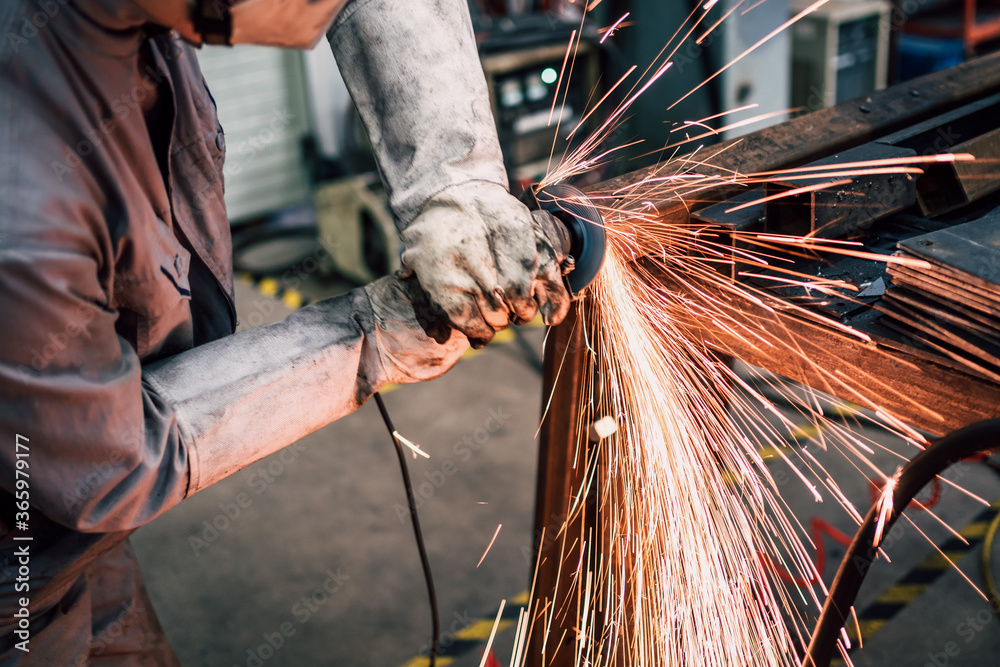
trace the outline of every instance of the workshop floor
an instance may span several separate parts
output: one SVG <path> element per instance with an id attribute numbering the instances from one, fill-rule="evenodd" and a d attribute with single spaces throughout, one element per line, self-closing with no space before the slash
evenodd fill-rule
<path id="1" fill-rule="evenodd" d="M 429 646 L 430 614 L 395 453 L 373 402 L 353 414 L 191 498 L 141 530 L 132 538 L 160 619 L 184 666 L 255 667 L 334 665 L 400 667 Z M 468 648 L 447 665 L 476 666 L 502 599 L 514 617 L 528 584 L 541 379 L 522 346 L 511 340 L 470 356 L 440 380 L 391 390 L 384 397 L 397 429 L 432 456 L 408 460 L 421 505 L 420 516 L 437 587 L 444 643 Z M 940 545 L 953 536 L 925 512 L 915 513 L 916 527 L 901 520 L 886 551 L 893 562 L 877 561 L 857 603 L 864 625 L 875 631 L 852 656 L 856 666 L 1000 665 L 1000 622 L 983 597 L 953 569 L 935 565 L 934 549 L 921 534 L 922 530 Z M 968 538 L 969 547 L 945 547 L 974 585 L 986 590 L 978 564 L 984 535 L 983 505 L 945 484 L 934 509 L 937 515 Z M 774 463 L 783 493 L 806 527 L 815 516 L 851 533 L 851 523 L 831 500 L 820 505 Z M 288 309 L 243 282 L 237 288 L 241 321 L 280 319 Z M 990 501 L 1000 497 L 1000 476 L 982 465 L 959 464 L 948 477 Z M 854 468 L 831 457 L 829 467 L 854 503 L 867 508 L 869 488 Z M 831 581 L 843 548 L 824 536 L 827 561 L 823 578 Z M 494 643 L 500 664 L 508 664 L 513 632 L 507 624 Z M 542 329 L 522 331 L 531 348 L 541 350 Z M 897 442 L 870 428 L 869 433 L 892 449 L 911 455 Z M 923 573 L 924 586 L 897 586 L 911 572 Z M 903 602 L 863 613 L 877 599 Z M 499 536 L 480 566 L 475 567 L 500 524 Z M 812 446 L 809 433 L 799 433 L 798 445 Z M 881 455 L 887 466 L 895 465 L 888 453 Z"/>

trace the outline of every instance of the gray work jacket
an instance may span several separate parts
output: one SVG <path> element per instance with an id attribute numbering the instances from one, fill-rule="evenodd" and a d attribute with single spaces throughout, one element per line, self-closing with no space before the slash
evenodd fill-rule
<path id="1" fill-rule="evenodd" d="M 142 13 L 125 0 L 4 0 L 0 5 L 0 316 L 0 600 L 0 628 L 8 623 L 29 590 L 33 616 L 57 601 L 86 565 L 80 559 L 109 535 L 137 528 L 181 501 L 189 490 L 189 457 L 170 406 L 143 382 L 141 364 L 229 335 L 235 328 L 229 227 L 223 200 L 224 136 L 192 49 L 170 33 L 148 34 Z M 18 551 L 30 547 L 30 580 L 17 585 Z M 146 112 L 155 98 L 160 159 L 152 146 Z"/>

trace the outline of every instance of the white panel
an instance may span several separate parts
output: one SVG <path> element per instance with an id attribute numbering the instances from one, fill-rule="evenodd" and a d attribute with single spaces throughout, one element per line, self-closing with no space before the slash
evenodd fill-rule
<path id="1" fill-rule="evenodd" d="M 217 103 L 219 118 L 226 135 L 227 155 L 225 173 L 227 209 L 231 220 L 236 222 L 271 212 L 282 207 L 309 199 L 311 191 L 308 172 L 302 158 L 302 140 L 310 131 L 310 119 L 306 99 L 303 57 L 301 52 L 254 46 L 238 46 L 233 48 L 207 47 L 199 51 L 199 61 L 210 90 Z"/>
<path id="2" fill-rule="evenodd" d="M 344 135 L 348 126 L 348 119 L 354 112 L 353 103 L 327 42 L 323 40 L 312 50 L 305 53 L 305 70 L 308 83 L 310 107 L 313 125 L 320 151 L 327 157 L 333 158 L 342 154 L 345 143 Z"/>
<path id="3" fill-rule="evenodd" d="M 722 107 L 726 111 L 757 103 L 756 108 L 728 116 L 725 120 L 730 123 L 757 115 L 788 110 L 790 103 L 790 38 L 787 30 L 773 37 L 737 62 L 722 75 Z M 725 34 L 725 45 L 722 66 L 733 62 L 788 19 L 789 11 L 789 0 L 766 0 L 744 14 L 739 10 L 734 11 L 723 23 Z M 787 114 L 780 114 L 765 121 L 728 131 L 723 135 L 726 139 L 752 132 L 787 119 Z M 721 11 L 728 11 L 740 0 L 726 0 Z"/>

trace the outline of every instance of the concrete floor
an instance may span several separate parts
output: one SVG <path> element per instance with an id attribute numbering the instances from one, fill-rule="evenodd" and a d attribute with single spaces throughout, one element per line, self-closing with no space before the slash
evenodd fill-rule
<path id="1" fill-rule="evenodd" d="M 185 667 L 228 666 L 403 665 L 429 645 L 430 617 L 416 548 L 405 511 L 405 498 L 394 451 L 373 403 L 350 416 L 193 497 L 138 532 L 133 539 L 159 616 Z M 516 344 L 498 344 L 464 361 L 438 381 L 395 389 L 384 396 L 397 430 L 432 454 L 430 459 L 408 459 L 421 502 L 420 517 L 435 577 L 445 638 L 477 619 L 494 615 L 502 598 L 510 601 L 528 587 L 532 524 L 541 378 Z M 988 604 L 956 571 L 946 573 L 851 655 L 856 666 L 1000 665 L 1000 618 L 984 612 Z M 893 563 L 876 562 L 857 603 L 860 611 L 934 550 L 921 531 L 940 544 L 951 535 L 926 513 L 914 513 L 915 526 L 901 521 L 888 552 Z M 804 524 L 817 515 L 852 533 L 852 522 L 830 501 L 817 505 L 790 475 L 781 490 Z M 948 477 L 990 501 L 1000 496 L 1000 476 L 983 466 L 961 464 Z M 981 505 L 946 485 L 934 512 L 959 530 L 981 510 Z M 849 464 L 808 444 L 826 462 L 854 503 L 867 508 L 868 485 Z M 265 299 L 249 285 L 238 286 L 238 307 L 245 320 Z M 977 547 L 959 565 L 973 583 L 983 589 Z M 823 578 L 831 581 L 843 549 L 826 538 L 827 562 Z M 873 439 L 910 457 L 915 453 L 875 429 L 866 431 Z M 495 642 L 501 664 L 507 664 L 513 632 L 506 631 Z M 481 654 L 477 649 L 453 661 L 453 667 L 478 666 Z M 503 529 L 480 567 L 475 567 L 500 523 Z M 533 348 L 540 348 L 542 330 L 524 331 Z M 504 422 L 493 432 L 487 432 L 491 416 Z M 893 456 L 883 451 L 878 458 L 894 467 Z M 271 320 L 288 312 L 278 304 Z"/>

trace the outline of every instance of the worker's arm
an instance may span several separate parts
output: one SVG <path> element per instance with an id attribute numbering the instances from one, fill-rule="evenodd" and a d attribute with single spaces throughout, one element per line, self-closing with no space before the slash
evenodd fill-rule
<path id="1" fill-rule="evenodd" d="M 367 130 L 406 249 L 402 261 L 456 327 L 472 339 L 474 345 L 484 343 L 508 323 L 530 320 L 539 309 L 548 323 L 558 323 L 568 311 L 569 299 L 557 267 L 540 259 L 528 209 L 510 195 L 486 85 L 465 0 L 351 0 L 328 35 L 339 66 Z"/>
<path id="2" fill-rule="evenodd" d="M 413 381 L 443 373 L 468 345 L 457 333 L 443 345 L 427 338 L 401 285 L 386 281 L 301 310 L 285 321 L 229 337 L 161 360 L 155 368 L 144 368 L 140 358 L 162 357 L 192 344 L 191 291 L 214 289 L 205 279 L 189 284 L 187 252 L 178 238 L 180 222 L 206 225 L 205 236 L 188 238 L 196 249 L 228 240 L 209 233 L 223 212 L 207 205 L 202 218 L 170 220 L 171 208 L 188 213 L 195 194 L 211 204 L 222 199 L 214 118 L 184 119 L 173 127 L 192 143 L 173 147 L 191 157 L 192 170 L 172 173 L 178 198 L 167 199 L 141 108 L 121 103 L 137 91 L 150 94 L 135 73 L 141 21 L 122 0 L 83 1 L 66 5 L 35 39 L 0 43 L 0 222 L 0 447 L 0 500 L 24 490 L 33 511 L 75 530 L 106 533 L 139 527 L 196 491 L 353 410 L 384 383 Z M 203 82 L 176 71 L 173 85 L 179 100 L 199 90 Z M 10 3 L 13 16 L 31 10 L 28 3 Z M 18 434 L 28 439 L 29 458 L 17 448 Z M 209 259 L 225 260 L 226 252 L 217 250 Z"/>
<path id="3" fill-rule="evenodd" d="M 188 450 L 191 493 L 201 489 L 355 410 L 385 384 L 415 382 L 435 378 L 450 369 L 469 345 L 464 335 L 440 323 L 428 308 L 420 308 L 424 295 L 415 281 L 390 276 L 344 295 L 303 308 L 279 323 L 250 329 L 153 364 L 142 372 L 145 388 L 165 402 L 173 414 L 180 437 Z"/>
<path id="4" fill-rule="evenodd" d="M 0 429 L 6 442 L 0 449 L 0 486 L 13 495 L 16 483 L 16 434 L 30 440 L 30 503 L 52 519 L 80 531 L 111 532 L 138 527 L 193 493 L 352 411 L 387 382 L 410 382 L 436 376 L 448 369 L 468 346 L 463 336 L 446 328 L 432 331 L 444 344 L 431 340 L 424 332 L 431 318 L 418 321 L 405 286 L 393 277 L 300 310 L 282 322 L 249 330 L 173 356 L 145 370 L 131 346 L 115 332 L 116 311 L 111 306 L 113 248 L 99 208 L 85 191 L 69 190 L 51 179 L 22 179 L 8 172 L 0 181 L 2 244 L 0 256 L 0 311 L 9 319 L 0 330 Z M 10 150 L 27 149 L 26 142 L 14 142 Z"/>

